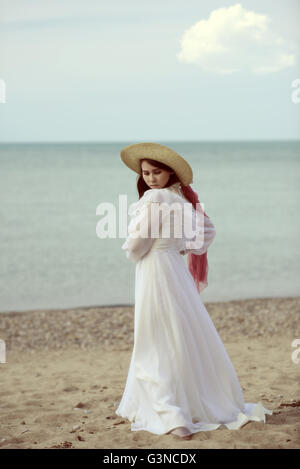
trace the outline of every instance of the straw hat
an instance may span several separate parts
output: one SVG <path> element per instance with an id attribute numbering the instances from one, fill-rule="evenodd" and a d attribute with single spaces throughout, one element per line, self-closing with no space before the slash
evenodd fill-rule
<path id="1" fill-rule="evenodd" d="M 141 175 L 140 166 L 140 160 L 146 158 L 152 159 L 164 163 L 173 169 L 184 186 L 187 186 L 193 182 L 193 173 L 191 167 L 184 158 L 168 147 L 160 144 L 148 142 L 143 142 L 141 143 L 133 144 L 122 149 L 121 152 L 121 159 L 128 167 L 137 173 Z"/>

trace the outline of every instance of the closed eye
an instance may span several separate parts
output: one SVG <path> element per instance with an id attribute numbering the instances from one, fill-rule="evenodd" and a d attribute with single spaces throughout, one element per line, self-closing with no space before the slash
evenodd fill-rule
<path id="1" fill-rule="evenodd" d="M 142 172 L 146 175 L 149 175 L 149 173 L 145 171 Z M 162 172 L 160 171 L 156 172 L 153 173 L 155 174 L 159 174 Z"/>

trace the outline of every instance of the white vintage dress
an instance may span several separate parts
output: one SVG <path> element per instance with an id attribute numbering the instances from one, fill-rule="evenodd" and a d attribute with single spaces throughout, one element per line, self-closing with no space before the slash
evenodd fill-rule
<path id="1" fill-rule="evenodd" d="M 178 182 L 168 188 L 147 190 L 137 203 L 131 204 L 129 212 L 131 219 L 128 229 L 128 237 L 122 247 L 125 251 L 128 259 L 136 263 L 135 286 L 134 345 L 125 388 L 115 413 L 131 422 L 131 431 L 144 430 L 158 435 L 165 434 L 179 427 L 185 429 L 185 435 L 203 431 L 214 430 L 223 424 L 230 429 L 238 429 L 250 420 L 265 421 L 265 414 L 272 414 L 270 410 L 264 408 L 261 403 L 245 403 L 236 373 L 224 346 L 200 297 L 192 276 L 179 250 L 185 249 L 184 238 L 173 237 L 135 238 L 134 234 L 148 217 L 149 206 L 154 202 L 171 204 L 175 202 L 182 204 L 188 202 L 181 193 Z M 204 243 L 200 248 L 186 251 L 201 254 L 207 251 L 215 236 L 215 229 L 209 218 L 205 216 L 204 233 Z M 160 227 L 164 224 L 163 218 Z"/>

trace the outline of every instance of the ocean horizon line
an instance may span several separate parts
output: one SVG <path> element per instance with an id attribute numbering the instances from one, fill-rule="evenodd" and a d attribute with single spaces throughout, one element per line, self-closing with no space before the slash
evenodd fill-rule
<path id="1" fill-rule="evenodd" d="M 280 138 L 278 139 L 219 139 L 213 140 L 209 139 L 197 140 L 192 139 L 184 140 L 159 139 L 155 140 L 144 139 L 142 140 L 138 139 L 124 140 L 82 140 L 78 141 L 74 140 L 70 141 L 65 140 L 57 141 L 59 140 L 48 141 L 44 140 L 40 141 L 0 141 L 0 145 L 70 145 L 74 144 L 78 145 L 93 144 L 111 144 L 113 145 L 118 144 L 122 144 L 126 143 L 131 144 L 132 142 L 137 143 L 149 142 L 156 143 L 168 142 L 177 143 L 213 143 L 211 144 L 220 143 L 281 143 L 283 142 L 292 143 L 300 142 L 300 138 L 298 139 L 290 138 Z"/>

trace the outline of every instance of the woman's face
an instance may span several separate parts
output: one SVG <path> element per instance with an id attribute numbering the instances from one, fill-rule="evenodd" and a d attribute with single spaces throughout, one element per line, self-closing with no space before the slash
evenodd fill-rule
<path id="1" fill-rule="evenodd" d="M 161 168 L 153 166 L 153 165 L 146 161 L 143 161 L 141 165 L 142 171 L 142 175 L 145 182 L 151 189 L 154 188 L 163 188 L 167 184 L 170 177 L 171 172 Z"/>

